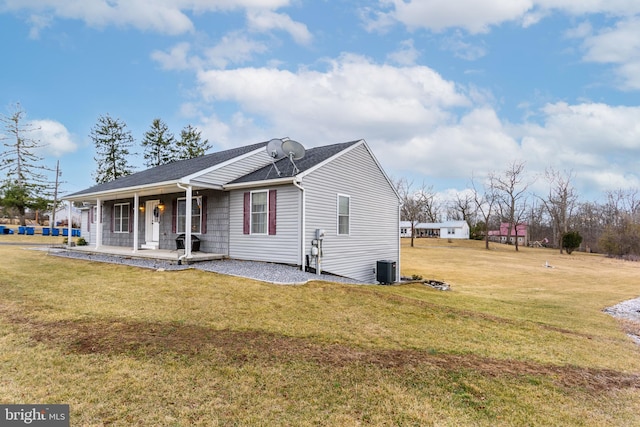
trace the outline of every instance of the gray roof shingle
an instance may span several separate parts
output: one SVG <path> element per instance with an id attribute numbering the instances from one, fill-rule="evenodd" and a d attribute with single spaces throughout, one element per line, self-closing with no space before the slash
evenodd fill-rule
<path id="1" fill-rule="evenodd" d="M 202 156 L 191 159 L 178 161 L 155 167 L 123 177 L 117 179 L 106 183 L 96 185 L 69 195 L 66 197 L 71 197 L 99 192 L 129 188 L 147 185 L 151 185 L 155 183 L 177 180 L 206 169 L 257 149 L 266 146 L 267 142 L 262 142 L 255 144 L 231 149 Z"/>
<path id="2" fill-rule="evenodd" d="M 361 140 L 347 142 L 307 149 L 304 157 L 294 162 L 300 173 L 304 172 L 308 170 L 336 154 L 361 141 Z M 273 165 L 269 165 L 255 171 L 239 178 L 231 182 L 230 184 L 255 182 L 293 176 L 294 174 L 294 166 L 288 158 L 283 158 L 274 163 L 280 172 L 278 176 L 276 169 Z"/>
<path id="3" fill-rule="evenodd" d="M 164 182 L 176 181 L 187 176 L 197 173 L 211 167 L 252 151 L 266 146 L 267 141 L 255 144 L 236 148 L 210 154 L 187 160 L 178 161 L 155 167 L 120 178 L 110 182 L 99 184 L 69 195 L 66 197 L 73 197 L 115 190 L 132 188 Z M 308 149 L 302 159 L 294 161 L 299 173 L 304 172 L 360 141 L 353 141 Z M 278 174 L 275 167 L 270 164 L 235 180 L 230 183 L 247 183 L 288 177 L 294 175 L 294 166 L 288 158 L 279 159 L 275 164 L 280 173 Z"/>

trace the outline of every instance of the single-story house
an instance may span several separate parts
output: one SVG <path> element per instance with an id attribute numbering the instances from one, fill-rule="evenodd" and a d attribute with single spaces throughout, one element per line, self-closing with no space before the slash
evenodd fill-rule
<path id="1" fill-rule="evenodd" d="M 83 204 L 82 233 L 92 250 L 105 253 L 126 250 L 133 255 L 155 251 L 176 251 L 175 259 L 189 262 L 202 253 L 228 258 L 288 264 L 318 272 L 326 272 L 370 283 L 375 283 L 377 260 L 393 261 L 396 266 L 396 281 L 400 278 L 400 245 L 398 232 L 400 197 L 364 139 L 276 155 L 271 140 L 158 166 L 68 195 L 64 200 Z"/>
<path id="2" fill-rule="evenodd" d="M 509 235 L 509 223 L 501 223 L 499 230 L 488 230 L 489 240 L 496 242 L 515 244 L 516 234 L 517 233 L 518 245 L 527 246 L 529 242 L 528 229 L 528 224 L 523 223 L 511 228 L 511 231 Z"/>
<path id="3" fill-rule="evenodd" d="M 469 239 L 470 230 L 467 221 L 447 221 L 440 223 L 417 223 L 414 228 L 415 237 L 431 237 L 440 238 L 463 239 Z M 411 221 L 400 221 L 400 237 L 411 237 Z"/>

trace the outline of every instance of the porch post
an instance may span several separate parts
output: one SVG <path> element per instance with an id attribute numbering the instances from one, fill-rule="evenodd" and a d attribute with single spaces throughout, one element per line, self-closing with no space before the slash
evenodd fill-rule
<path id="1" fill-rule="evenodd" d="M 72 202 L 68 200 L 68 222 L 67 229 L 68 227 L 67 244 L 67 248 L 71 248 L 72 240 L 72 225 L 73 227 L 72 218 Z"/>
<path id="2" fill-rule="evenodd" d="M 102 226 L 102 202 L 99 197 L 96 201 L 97 205 L 96 212 L 96 244 L 95 249 L 99 249 L 102 245 L 102 235 L 103 231 Z"/>
<path id="3" fill-rule="evenodd" d="M 137 192 L 134 195 L 134 206 L 133 229 L 133 253 L 136 253 L 138 251 L 139 243 L 139 235 L 138 231 L 139 227 L 139 196 Z"/>
<path id="4" fill-rule="evenodd" d="M 192 186 L 187 184 L 186 189 L 185 214 L 185 258 L 191 258 L 191 244 L 192 214 Z"/>

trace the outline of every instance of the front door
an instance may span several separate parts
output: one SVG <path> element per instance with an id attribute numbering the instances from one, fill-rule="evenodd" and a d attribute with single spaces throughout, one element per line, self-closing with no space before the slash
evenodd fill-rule
<path id="1" fill-rule="evenodd" d="M 160 228 L 160 215 L 159 200 L 146 201 L 145 210 L 145 237 L 147 246 L 153 246 L 157 248 L 159 246 Z"/>

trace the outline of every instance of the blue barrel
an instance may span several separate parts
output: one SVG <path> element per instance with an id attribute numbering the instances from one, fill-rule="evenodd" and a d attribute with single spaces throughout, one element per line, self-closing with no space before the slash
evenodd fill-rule
<path id="1" fill-rule="evenodd" d="M 26 227 L 23 226 L 19 226 L 18 229 L 18 234 L 22 235 L 25 234 L 26 230 Z"/>
<path id="2" fill-rule="evenodd" d="M 50 228 L 46 227 L 43 227 L 42 230 L 42 235 L 45 236 L 49 236 L 50 234 Z"/>
<path id="3" fill-rule="evenodd" d="M 62 235 L 64 236 L 68 236 L 68 230 L 69 232 L 68 228 L 63 228 L 62 231 Z"/>
<path id="4" fill-rule="evenodd" d="M 52 228 L 51 233 L 52 236 L 59 236 L 59 229 L 57 228 Z"/>
<path id="5" fill-rule="evenodd" d="M 26 235 L 33 235 L 35 234 L 35 230 L 34 227 L 26 227 Z"/>

